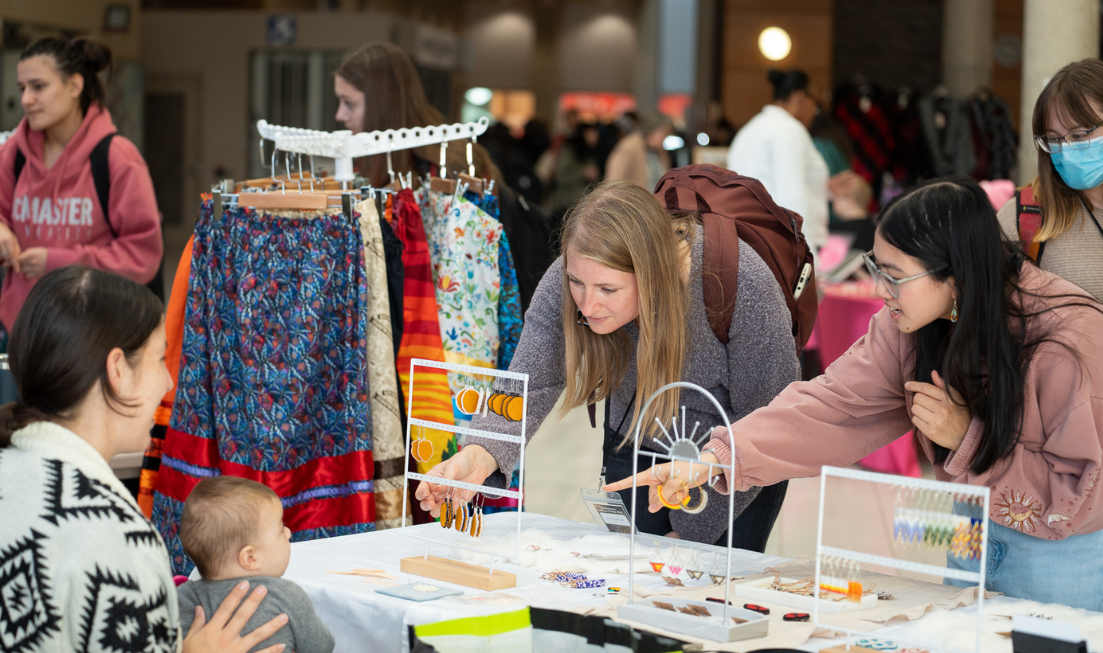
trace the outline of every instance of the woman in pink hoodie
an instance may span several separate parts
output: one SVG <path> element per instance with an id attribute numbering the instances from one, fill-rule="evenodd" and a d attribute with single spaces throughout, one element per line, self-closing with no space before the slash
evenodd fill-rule
<path id="1" fill-rule="evenodd" d="M 105 90 L 97 74 L 111 65 L 111 50 L 89 39 L 66 40 L 52 37 L 35 41 L 22 52 L 16 71 L 25 117 L 0 151 L 0 261 L 7 270 L 0 296 L 0 324 L 9 331 L 35 281 L 47 272 L 66 265 L 79 264 L 116 273 L 147 284 L 157 273 L 163 251 L 160 217 L 148 168 L 134 144 L 118 135 L 104 104 Z M 108 207 L 101 206 L 92 162 L 100 145 L 99 156 L 106 154 Z"/>
<path id="2" fill-rule="evenodd" d="M 866 262 L 886 306 L 871 319 L 868 333 L 814 381 L 792 383 L 768 405 L 733 424 L 733 450 L 725 427 L 715 428 L 700 461 L 735 465 L 716 480 L 721 493 L 819 474 L 822 465 L 847 466 L 912 429 L 940 480 L 991 488 L 987 588 L 1012 596 L 1096 610 L 1103 607 L 1103 495 L 1097 490 L 1103 459 L 1103 349 L 1097 340 L 1103 332 L 1103 306 L 1090 294 L 1058 276 L 1036 269 L 1015 243 L 1005 242 L 987 195 L 972 180 L 955 178 L 931 182 L 897 198 L 884 211 Z M 639 485 L 650 485 L 650 511 L 659 509 L 658 487 L 672 505 L 709 478 L 702 472 L 689 484 L 689 463 L 678 462 L 675 475 L 669 462 L 638 474 Z M 948 565 L 977 571 L 979 566 L 948 555 Z M 632 486 L 631 477 L 605 487 L 608 491 Z"/>

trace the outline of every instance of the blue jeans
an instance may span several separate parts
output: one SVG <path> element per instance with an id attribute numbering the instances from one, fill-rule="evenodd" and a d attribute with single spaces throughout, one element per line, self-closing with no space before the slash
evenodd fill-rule
<path id="1" fill-rule="evenodd" d="M 1012 597 L 1097 611 L 1103 610 L 1103 531 L 1071 536 L 1063 540 L 1049 540 L 1032 536 L 989 521 L 988 559 L 986 573 L 986 589 L 999 592 Z M 947 552 L 947 567 L 979 573 L 980 561 L 960 560 Z M 979 517 L 980 508 L 956 503 L 954 513 Z M 946 584 L 967 588 L 970 583 L 947 579 Z"/>

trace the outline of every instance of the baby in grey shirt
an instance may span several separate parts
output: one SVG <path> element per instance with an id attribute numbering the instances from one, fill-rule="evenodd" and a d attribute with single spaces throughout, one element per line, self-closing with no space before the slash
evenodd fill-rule
<path id="1" fill-rule="evenodd" d="M 268 593 L 241 633 L 246 634 L 281 614 L 288 615 L 288 624 L 252 649 L 257 651 L 279 643 L 286 644 L 285 653 L 332 653 L 335 642 L 331 633 L 318 617 L 308 596 L 299 586 L 281 578 L 287 567 L 290 555 L 290 530 L 283 525 L 283 509 L 279 497 L 269 488 L 257 482 L 236 477 L 220 476 L 205 479 L 198 483 L 185 502 L 180 527 L 180 539 L 186 552 L 196 565 L 203 579 L 185 583 L 178 588 L 182 632 L 187 633 L 194 619 L 197 606 L 201 606 L 209 619 L 233 588 L 243 580 L 249 580 L 251 587 L 264 586 Z"/>

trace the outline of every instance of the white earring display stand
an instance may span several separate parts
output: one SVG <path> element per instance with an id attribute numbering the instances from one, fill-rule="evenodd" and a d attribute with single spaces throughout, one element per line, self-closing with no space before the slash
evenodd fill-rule
<path id="1" fill-rule="evenodd" d="M 423 481 L 465 491 L 515 499 L 518 503 L 515 546 L 513 557 L 517 558 L 521 551 L 521 517 L 523 510 L 525 432 L 526 434 L 528 375 L 499 370 L 446 363 L 422 359 L 412 359 L 411 363 L 407 415 L 406 452 L 406 469 L 409 469 L 413 428 L 418 427 L 492 439 L 516 444 L 520 448 L 518 490 L 499 489 L 407 471 L 404 475 L 403 497 L 411 497 L 408 491 L 410 481 Z M 521 436 L 504 434 L 413 418 L 413 398 L 415 394 L 416 371 L 418 367 L 436 369 L 479 377 L 520 381 L 522 390 Z M 494 555 L 480 548 L 451 541 L 407 533 L 406 518 L 407 501 L 403 501 L 402 534 L 425 541 L 425 553 L 421 556 L 405 558 L 400 561 L 400 571 L 486 591 L 516 587 L 516 575 L 494 569 Z M 489 566 L 484 567 L 428 555 L 431 542 L 478 553 L 487 553 Z"/>
<path id="2" fill-rule="evenodd" d="M 667 610 L 636 602 L 634 590 L 636 556 L 629 557 L 628 603 L 618 606 L 618 617 L 659 627 L 671 631 L 719 642 L 729 642 L 766 636 L 768 628 L 768 620 L 757 612 L 730 607 L 731 589 L 731 572 L 732 528 L 728 528 L 727 556 L 725 566 L 725 591 L 723 604 L 687 601 L 676 601 L 677 607 L 691 607 L 683 604 L 695 603 L 709 611 L 720 610 L 722 616 L 700 616 Z M 688 463 L 701 466 L 710 479 L 724 470 L 734 473 L 734 462 L 724 465 L 702 462 L 699 442 L 707 442 L 711 435 L 711 428 L 706 428 L 705 433 L 696 440 L 687 435 L 683 406 L 681 423 L 675 414 L 671 425 L 674 436 L 660 423 L 665 438 L 656 438 L 654 442 L 666 449 L 667 453 L 640 450 L 642 419 L 637 424 L 634 435 L 631 519 L 634 525 L 637 508 L 637 489 L 638 461 L 640 455 L 651 456 L 653 467 L 657 460 Z M 734 452 L 734 440 L 730 423 L 722 407 L 712 395 L 699 385 L 685 382 L 675 382 L 663 386 L 650 396 L 641 410 L 641 416 L 647 414 L 647 410 L 659 395 L 672 388 L 682 388 L 696 391 L 708 398 L 716 409 L 728 431 L 729 446 Z M 734 496 L 729 494 L 728 523 L 732 522 L 734 514 Z M 669 538 L 645 534 L 638 536 L 669 544 Z M 636 528 L 630 528 L 630 551 L 635 551 Z"/>
<path id="3" fill-rule="evenodd" d="M 292 153 L 333 158 L 335 162 L 334 178 L 339 182 L 351 182 L 355 178 L 352 159 L 373 155 L 459 140 L 470 139 L 484 134 L 490 123 L 485 116 L 474 122 L 367 132 L 355 134 L 347 130 L 330 132 L 273 125 L 264 120 L 257 121 L 257 128 L 262 138 L 273 141 L 277 150 Z"/>
<path id="4" fill-rule="evenodd" d="M 821 582 L 821 563 L 825 556 L 845 560 L 875 565 L 978 584 L 976 637 L 973 652 L 980 652 L 983 614 L 984 591 L 988 546 L 990 490 L 987 486 L 974 486 L 883 474 L 828 466 L 823 466 L 821 476 L 814 595 L 814 611 L 813 620 L 816 626 L 847 634 L 846 651 L 857 646 L 850 641 L 852 637 L 871 637 L 869 633 L 821 623 L 819 589 Z M 981 537 L 979 573 L 925 564 L 823 545 L 824 510 L 826 501 L 827 479 L 830 477 L 849 479 L 893 487 L 945 493 L 951 496 L 974 497 L 982 500 Z M 894 638 L 898 643 L 913 644 L 922 648 L 958 653 L 968 653 L 959 649 L 933 647 L 929 642 L 906 640 L 902 638 Z"/>

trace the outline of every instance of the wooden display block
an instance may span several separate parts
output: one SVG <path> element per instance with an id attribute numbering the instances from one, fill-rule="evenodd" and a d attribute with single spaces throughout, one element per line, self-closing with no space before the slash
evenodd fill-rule
<path id="1" fill-rule="evenodd" d="M 491 572 L 485 567 L 432 556 L 419 556 L 401 559 L 400 570 L 411 574 L 486 591 L 492 591 L 516 587 L 516 574 L 500 571 Z"/>
<path id="2" fill-rule="evenodd" d="M 859 646 L 852 644 L 848 650 L 845 644 L 825 648 L 820 650 L 820 653 L 877 653 L 875 649 Z"/>

